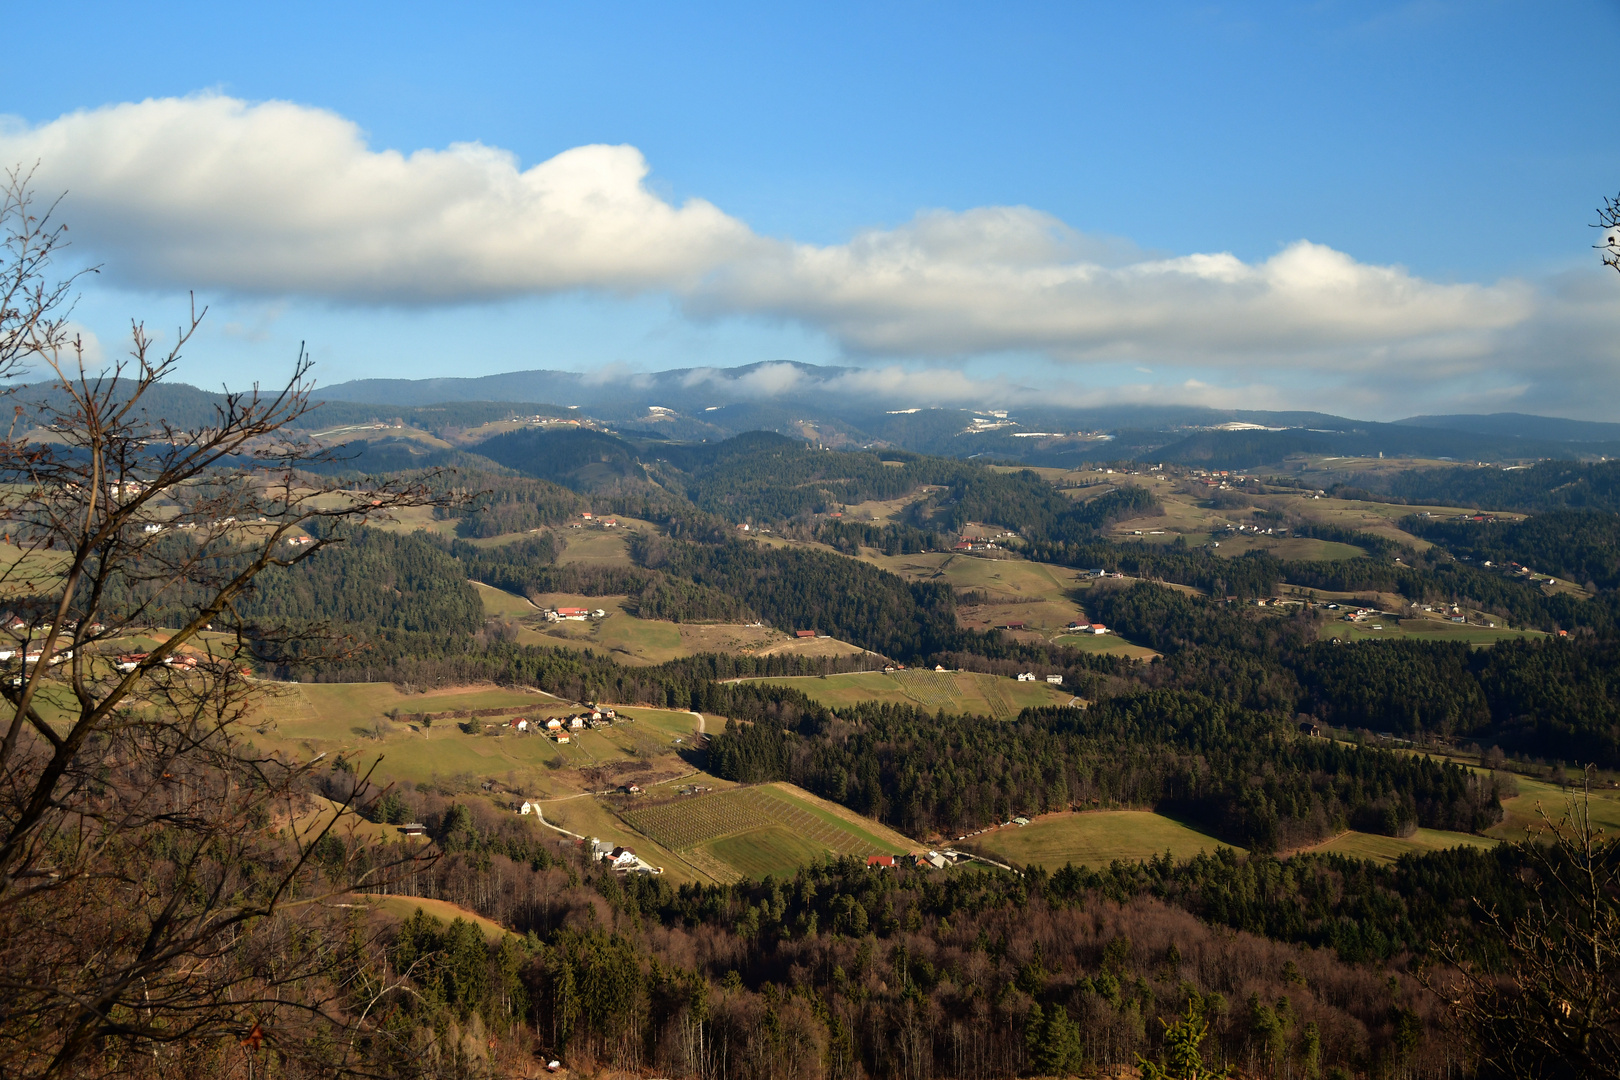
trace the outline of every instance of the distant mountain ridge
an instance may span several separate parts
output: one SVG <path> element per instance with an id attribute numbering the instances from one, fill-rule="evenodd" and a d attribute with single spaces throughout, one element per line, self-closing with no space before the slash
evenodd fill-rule
<path id="1" fill-rule="evenodd" d="M 1415 416 L 1385 424 L 1310 411 L 1273 411 L 1144 404 L 1068 407 L 986 401 L 981 409 L 962 404 L 923 406 L 898 392 L 887 395 L 867 384 L 865 369 L 774 360 L 732 368 L 688 368 L 610 376 L 551 370 L 518 371 L 480 377 L 358 380 L 320 389 L 326 400 L 405 407 L 452 402 L 546 402 L 582 408 L 607 421 L 678 439 L 724 438 L 747 430 L 771 430 L 846 445 L 881 442 L 922 452 L 1051 462 L 1131 457 L 1154 449 L 1167 460 L 1247 467 L 1295 453 L 1354 456 L 1415 456 L 1489 460 L 1620 453 L 1620 425 L 1516 413 Z M 1039 398 L 1031 389 L 1008 386 L 1005 400 Z M 1116 438 L 1087 443 L 1073 438 L 1079 432 L 1108 432 Z M 1221 431 L 1223 425 L 1252 427 Z"/>
<path id="2" fill-rule="evenodd" d="M 922 405 L 874 386 L 866 369 L 772 362 L 727 369 L 692 368 L 609 377 L 557 371 L 529 371 L 471 378 L 367 379 L 316 389 L 319 405 L 296 426 L 331 437 L 394 422 L 456 441 L 460 432 L 506 418 L 543 415 L 592 419 L 631 438 L 696 443 L 721 441 L 750 431 L 768 431 L 840 449 L 885 446 L 919 453 L 1066 467 L 1101 461 L 1165 462 L 1214 468 L 1256 468 L 1300 455 L 1334 458 L 1417 457 L 1461 462 L 1620 457 L 1620 425 L 1513 413 L 1412 417 L 1387 424 L 1306 411 L 1219 410 L 1201 406 L 1132 404 L 1077 408 L 1042 404 Z M 156 388 L 147 411 L 183 428 L 212 423 L 221 395 L 177 383 Z M 24 387 L 19 404 L 50 392 L 44 387 Z M 1008 398 L 1034 393 L 1009 386 Z"/>
<path id="3" fill-rule="evenodd" d="M 1574 420 L 1519 413 L 1497 413 L 1482 415 L 1459 414 L 1451 415 L 1418 416 L 1396 421 L 1399 425 L 1471 432 L 1479 434 L 1505 436 L 1529 439 L 1574 442 L 1620 442 L 1620 423 L 1612 423 Z"/>

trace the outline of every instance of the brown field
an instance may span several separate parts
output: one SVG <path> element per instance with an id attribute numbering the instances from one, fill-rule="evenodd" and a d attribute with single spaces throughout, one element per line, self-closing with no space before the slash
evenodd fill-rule
<path id="1" fill-rule="evenodd" d="M 761 625 L 683 623 L 677 625 L 683 647 L 691 654 L 714 652 L 745 654 L 766 654 L 783 650 L 784 646 L 796 643 L 795 639 L 772 627 Z"/>
<path id="2" fill-rule="evenodd" d="M 386 896 L 367 895 L 349 897 L 349 903 L 365 905 L 387 920 L 401 923 L 418 909 L 444 923 L 448 923 L 458 918 L 476 925 L 488 941 L 497 941 L 510 931 L 499 924 L 472 911 L 442 900 L 400 896 Z"/>
<path id="3" fill-rule="evenodd" d="M 369 441 L 387 439 L 404 439 L 421 444 L 424 448 L 439 449 L 450 449 L 451 444 L 424 430 L 412 427 L 379 427 L 369 423 L 336 427 L 312 433 L 310 438 L 324 442 L 339 444 L 358 441 Z"/>
<path id="4" fill-rule="evenodd" d="M 796 655 L 808 657 L 840 657 L 864 654 L 868 651 L 852 644 L 832 637 L 819 637 L 811 639 L 788 638 L 783 634 L 783 640 L 778 644 L 772 644 L 759 650 L 758 655 Z"/>

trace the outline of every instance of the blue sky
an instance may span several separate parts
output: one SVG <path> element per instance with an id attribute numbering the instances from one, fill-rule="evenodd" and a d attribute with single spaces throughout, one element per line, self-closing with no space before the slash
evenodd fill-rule
<path id="1" fill-rule="evenodd" d="M 1119 398 L 1321 408 L 1379 418 L 1421 411 L 1510 409 L 1618 420 L 1620 285 L 1591 252 L 1595 204 L 1620 188 L 1620 151 L 1605 142 L 1620 96 L 1598 55 L 1620 27 L 1615 3 L 807 5 L 796 11 L 757 5 L 282 5 L 244 14 L 221 5 L 77 5 L 12 13 L 12 40 L 51 42 L 57 58 L 0 93 L 0 154 L 41 154 L 42 181 L 64 188 L 79 255 L 106 267 L 79 307 L 80 321 L 111 355 L 130 316 L 172 324 L 189 286 L 215 310 L 182 375 L 201 384 L 275 378 L 306 339 L 326 380 L 625 365 L 635 370 L 787 359 L 899 367 L 924 391 L 947 384 L 990 396 L 1031 385 L 1081 401 Z M 588 146 L 632 147 L 640 156 L 568 156 L 572 214 L 606 190 L 630 208 L 571 249 L 558 240 L 558 209 L 499 194 L 557 155 Z M 434 215 L 470 219 L 485 236 L 381 242 Z M 408 157 L 467 142 L 507 155 L 448 172 Z M 199 172 L 182 203 L 153 164 L 132 180 L 126 163 L 143 155 Z M 414 165 L 337 191 L 321 178 L 368 171 L 391 149 Z M 358 217 L 400 192 L 398 204 L 362 230 L 318 213 L 319 206 L 359 206 Z M 330 147 L 283 177 L 269 175 L 316 143 Z M 294 107 L 272 118 L 253 111 L 269 101 Z"/>

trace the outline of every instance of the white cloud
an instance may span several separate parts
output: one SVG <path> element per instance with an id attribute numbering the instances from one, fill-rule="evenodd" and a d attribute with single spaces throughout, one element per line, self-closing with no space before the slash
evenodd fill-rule
<path id="1" fill-rule="evenodd" d="M 449 302 L 584 288 L 615 290 L 690 289 L 704 272 L 725 261 L 743 258 L 759 243 L 748 228 L 700 199 L 674 207 L 645 188 L 646 161 L 632 146 L 582 146 L 522 171 L 513 155 L 472 142 L 406 154 L 369 149 L 357 125 L 330 112 L 279 102 L 252 105 L 227 97 L 205 96 L 124 104 L 67 115 L 50 123 L 0 134 L 0 161 L 38 163 L 40 188 L 68 190 L 63 212 L 87 243 L 105 256 L 114 278 L 135 283 L 380 302 Z"/>
<path id="2" fill-rule="evenodd" d="M 0 128 L 0 163 L 38 161 L 41 190 L 69 192 L 63 209 L 78 243 L 105 260 L 109 278 L 138 286 L 228 291 L 247 297 L 301 296 L 344 303 L 445 304 L 582 290 L 668 294 L 696 317 L 756 316 L 787 320 L 824 332 L 852 355 L 923 359 L 1035 353 L 1062 362 L 1242 373 L 1220 381 L 1245 384 L 1259 371 L 1362 383 L 1395 377 L 1440 387 L 1501 370 L 1503 386 L 1575 389 L 1616 384 L 1617 292 L 1525 283 L 1442 284 L 1300 239 L 1264 261 L 1248 263 L 1224 252 L 1150 256 L 1112 238 L 1088 236 L 1039 211 L 1019 206 L 928 212 L 902 227 L 863 233 L 842 244 L 815 246 L 764 237 L 701 198 L 674 204 L 647 187 L 648 163 L 634 147 L 593 145 L 574 148 L 526 169 L 510 153 L 473 142 L 408 153 L 372 149 L 355 123 L 328 111 L 282 102 L 256 104 L 213 95 L 122 104 L 72 114 L 33 127 L 16 122 Z M 761 393 L 791 389 L 791 369 L 760 374 Z"/>
<path id="3" fill-rule="evenodd" d="M 1422 342 L 1447 351 L 1482 348 L 1490 333 L 1523 320 L 1532 308 L 1529 287 L 1514 283 L 1493 286 L 1432 284 L 1393 267 L 1368 266 L 1332 249 L 1300 240 L 1264 263 L 1249 265 L 1228 254 L 1182 256 L 1110 266 L 1072 256 L 1086 240 L 1050 216 L 1025 208 L 1009 207 L 924 215 L 904 228 L 862 235 L 848 244 L 826 247 L 779 245 L 764 258 L 722 268 L 692 298 L 701 310 L 770 312 L 818 324 L 855 349 L 876 354 L 957 356 L 1012 349 L 1035 349 L 1073 359 L 1154 355 L 1223 358 L 1245 352 L 1250 362 L 1293 363 L 1318 356 L 1323 364 L 1341 364 L 1343 349 L 1367 348 Z"/>

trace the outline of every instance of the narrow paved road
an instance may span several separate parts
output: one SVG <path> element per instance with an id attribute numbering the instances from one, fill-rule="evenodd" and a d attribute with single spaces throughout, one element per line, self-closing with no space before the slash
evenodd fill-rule
<path id="1" fill-rule="evenodd" d="M 540 824 L 548 828 L 563 834 L 582 841 L 588 838 L 576 833 L 549 822 L 545 819 L 542 811 L 537 806 L 535 811 Z"/>
<path id="2" fill-rule="evenodd" d="M 697 718 L 698 724 L 698 730 L 700 734 L 706 734 L 705 717 L 699 712 L 688 710 L 689 714 Z"/>

